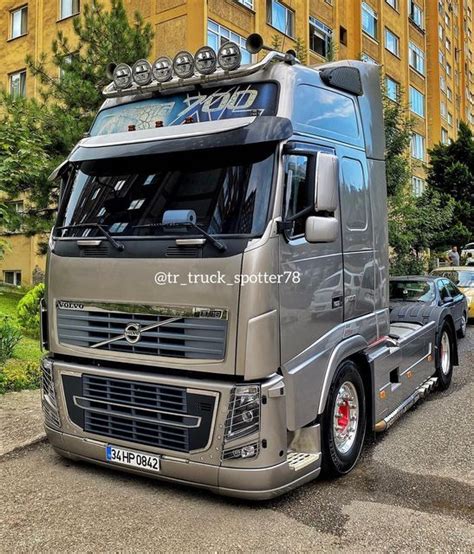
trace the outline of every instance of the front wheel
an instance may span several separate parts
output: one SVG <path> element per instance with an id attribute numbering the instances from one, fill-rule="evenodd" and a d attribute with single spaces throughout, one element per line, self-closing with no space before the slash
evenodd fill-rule
<path id="1" fill-rule="evenodd" d="M 460 329 L 458 331 L 458 337 L 461 338 L 465 338 L 467 331 L 467 315 L 464 311 L 461 321 Z"/>
<path id="2" fill-rule="evenodd" d="M 454 339 L 452 335 L 451 329 L 445 321 L 438 336 L 437 347 L 438 351 L 436 369 L 436 375 L 438 378 L 438 386 L 440 390 L 444 390 L 448 389 L 451 383 L 453 371 L 453 367 Z"/>
<path id="3" fill-rule="evenodd" d="M 348 473 L 356 464 L 361 454 L 366 431 L 366 403 L 364 385 L 357 366 L 354 362 L 347 360 L 339 366 L 329 392 L 326 408 L 322 418 L 322 449 L 323 453 L 322 470 L 325 475 L 338 476 Z"/>

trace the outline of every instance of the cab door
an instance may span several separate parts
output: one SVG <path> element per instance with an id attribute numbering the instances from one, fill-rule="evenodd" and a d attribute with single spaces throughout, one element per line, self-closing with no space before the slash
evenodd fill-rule
<path id="1" fill-rule="evenodd" d="M 280 298 L 281 360 L 283 364 L 295 357 L 343 322 L 343 281 L 341 235 L 339 226 L 336 241 L 323 243 L 309 243 L 305 237 L 305 222 L 314 209 L 314 170 L 318 153 L 323 152 L 333 154 L 333 149 L 303 143 L 293 143 L 288 145 L 283 160 L 283 169 L 285 182 L 282 215 L 284 228 L 279 238 L 280 276 L 279 292 Z M 333 215 L 339 218 L 339 205 Z M 284 222 L 291 219 L 291 223 Z"/>

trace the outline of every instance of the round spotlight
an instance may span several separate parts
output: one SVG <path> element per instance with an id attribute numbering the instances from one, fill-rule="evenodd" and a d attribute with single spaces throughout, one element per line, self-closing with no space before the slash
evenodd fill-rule
<path id="1" fill-rule="evenodd" d="M 136 61 L 132 68 L 133 79 L 136 84 L 140 86 L 144 86 L 150 83 L 152 79 L 152 69 L 150 63 L 144 59 Z"/>
<path id="2" fill-rule="evenodd" d="M 153 63 L 152 70 L 153 76 L 157 82 L 166 82 L 172 78 L 172 60 L 168 57 L 164 56 L 159 58 Z"/>
<path id="3" fill-rule="evenodd" d="M 113 72 L 113 81 L 117 89 L 123 89 L 127 88 L 131 85 L 132 81 L 132 70 L 127 64 L 121 63 L 116 66 Z"/>
<path id="4" fill-rule="evenodd" d="M 175 57 L 173 63 L 173 70 L 177 77 L 183 79 L 191 77 L 194 73 L 194 60 L 192 54 L 187 51 L 180 51 Z"/>
<path id="5" fill-rule="evenodd" d="M 195 62 L 196 70 L 200 73 L 206 75 L 213 73 L 216 69 L 217 65 L 217 57 L 215 52 L 212 48 L 208 46 L 204 46 L 197 51 L 195 55 Z"/>
<path id="6" fill-rule="evenodd" d="M 236 44 L 232 42 L 225 42 L 220 48 L 217 55 L 217 60 L 219 65 L 223 70 L 228 71 L 235 70 L 240 66 L 242 57 L 240 47 Z"/>

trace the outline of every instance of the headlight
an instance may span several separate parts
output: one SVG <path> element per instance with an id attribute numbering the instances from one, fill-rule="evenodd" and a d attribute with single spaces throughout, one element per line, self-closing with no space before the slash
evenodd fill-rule
<path id="1" fill-rule="evenodd" d="M 195 55 L 195 62 L 196 70 L 200 73 L 206 75 L 213 73 L 216 69 L 217 65 L 217 58 L 216 54 L 212 48 L 208 46 L 204 46 L 197 51 Z"/>
<path id="2" fill-rule="evenodd" d="M 175 57 L 173 63 L 173 70 L 177 77 L 182 79 L 191 77 L 194 73 L 194 60 L 192 55 L 187 51 L 180 51 Z"/>
<path id="3" fill-rule="evenodd" d="M 113 75 L 113 81 L 117 89 L 124 89 L 130 86 L 132 82 L 132 70 L 127 64 L 121 63 L 114 68 Z"/>
<path id="4" fill-rule="evenodd" d="M 157 59 L 154 63 L 152 69 L 153 76 L 157 82 L 166 82 L 172 78 L 172 73 L 173 69 L 172 64 L 172 60 L 168 57 L 164 56 Z"/>
<path id="5" fill-rule="evenodd" d="M 144 86 L 150 83 L 152 79 L 152 69 L 150 64 L 146 59 L 141 59 L 136 62 L 133 66 L 132 71 L 133 79 L 138 86 Z"/>
<path id="6" fill-rule="evenodd" d="M 225 428 L 225 441 L 227 442 L 253 433 L 259 430 L 260 422 L 260 385 L 239 385 L 234 387 L 231 397 Z"/>
<path id="7" fill-rule="evenodd" d="M 219 65 L 223 70 L 228 71 L 235 70 L 240 66 L 241 62 L 241 52 L 240 47 L 236 44 L 232 42 L 225 42 L 220 48 L 217 55 L 217 60 Z"/>

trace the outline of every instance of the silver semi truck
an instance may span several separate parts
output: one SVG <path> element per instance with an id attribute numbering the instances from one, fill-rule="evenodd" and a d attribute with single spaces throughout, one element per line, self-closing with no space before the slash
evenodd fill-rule
<path id="1" fill-rule="evenodd" d="M 194 55 L 181 51 L 173 61 L 163 56 L 152 64 L 142 59 L 131 68 L 123 63 L 114 68 L 113 81 L 104 91 L 106 98 L 88 134 L 53 175 L 61 185 L 59 212 L 50 240 L 47 273 L 47 293 L 41 309 L 43 346 L 48 352 L 43 361 L 43 403 L 47 435 L 55 450 L 64 456 L 212 490 L 222 494 L 255 499 L 271 498 L 313 479 L 321 473 L 340 476 L 355 467 L 367 435 L 385 429 L 437 383 L 448 387 L 456 354 L 454 333 L 447 323 L 442 338 L 437 336 L 434 322 L 390 323 L 388 299 L 388 248 L 383 116 L 378 66 L 347 60 L 311 68 L 301 66 L 293 53 L 268 52 L 260 62 L 240 67 L 240 47 L 228 42 L 216 53 L 205 46 Z M 247 47 L 254 53 L 263 47 L 259 37 L 251 36 Z"/>

